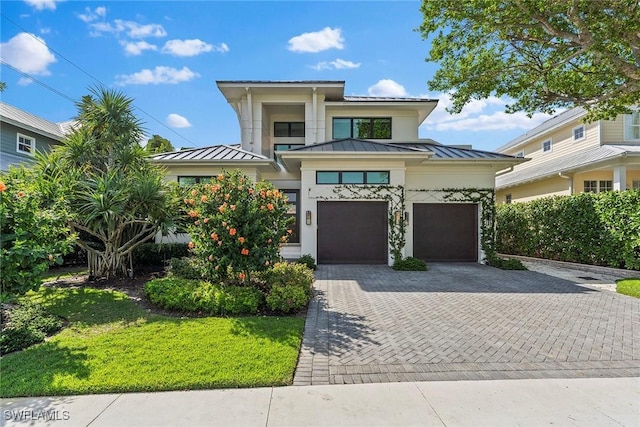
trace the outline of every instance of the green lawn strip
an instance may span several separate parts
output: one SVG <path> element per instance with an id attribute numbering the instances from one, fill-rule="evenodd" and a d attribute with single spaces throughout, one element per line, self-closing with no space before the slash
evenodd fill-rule
<path id="1" fill-rule="evenodd" d="M 85 275 L 88 273 L 88 269 L 84 266 L 75 267 L 55 268 L 50 269 L 42 275 L 41 280 L 43 283 L 58 280 L 66 279 Z"/>
<path id="2" fill-rule="evenodd" d="M 616 292 L 626 295 L 635 297 L 640 299 L 640 279 L 623 279 L 618 281 L 617 282 Z"/>
<path id="3" fill-rule="evenodd" d="M 282 385 L 291 383 L 301 341 L 304 319 L 288 317 L 206 318 L 179 319 L 150 314 L 136 306 L 121 293 L 88 289 L 56 289 L 47 296 L 42 292 L 32 298 L 47 301 L 52 311 L 64 312 L 73 323 L 49 341 L 1 358 L 0 395 L 4 397 L 171 390 Z"/>

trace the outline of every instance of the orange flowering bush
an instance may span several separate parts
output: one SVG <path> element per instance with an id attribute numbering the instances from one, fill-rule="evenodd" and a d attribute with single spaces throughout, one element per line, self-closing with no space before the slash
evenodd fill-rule
<path id="1" fill-rule="evenodd" d="M 287 242 L 289 235 L 287 229 L 291 219 L 286 216 L 287 206 L 286 197 L 268 182 L 254 182 L 241 171 L 220 173 L 212 182 L 193 187 L 184 203 L 188 208 L 190 220 L 187 229 L 192 239 L 192 251 L 201 259 L 206 261 L 205 276 L 211 278 L 224 276 L 231 272 L 239 281 L 250 282 L 250 272 L 263 271 L 280 259 L 279 251 L 282 244 Z"/>
<path id="2" fill-rule="evenodd" d="M 18 296 L 40 286 L 40 277 L 53 263 L 62 264 L 62 255 L 71 251 L 74 238 L 70 236 L 66 221 L 67 215 L 60 200 L 46 201 L 38 181 L 29 170 L 13 168 L 8 172 L 0 176 L 0 302 L 12 296 Z"/>

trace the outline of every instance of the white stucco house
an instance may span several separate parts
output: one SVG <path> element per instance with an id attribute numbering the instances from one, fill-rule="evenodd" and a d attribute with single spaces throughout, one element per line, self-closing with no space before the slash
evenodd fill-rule
<path id="1" fill-rule="evenodd" d="M 495 174 L 526 160 L 512 156 L 457 146 L 446 146 L 429 139 L 418 139 L 418 128 L 437 105 L 435 99 L 345 96 L 345 81 L 218 81 L 217 86 L 226 100 L 236 112 L 241 130 L 241 143 L 234 146 L 222 145 L 158 154 L 150 159 L 166 168 L 167 179 L 186 184 L 204 182 L 224 170 L 239 168 L 255 180 L 268 180 L 289 196 L 290 212 L 296 219 L 291 240 L 282 253 L 285 258 L 295 258 L 310 253 L 320 263 L 341 263 L 392 264 L 394 252 L 431 261 L 464 261 L 481 262 L 483 258 L 484 207 L 494 204 Z"/>

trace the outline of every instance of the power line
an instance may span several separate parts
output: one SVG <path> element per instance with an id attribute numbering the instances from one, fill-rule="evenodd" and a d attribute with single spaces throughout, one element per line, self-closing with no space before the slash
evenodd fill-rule
<path id="1" fill-rule="evenodd" d="M 58 51 L 45 43 L 26 29 L 8 17 L 3 13 L 0 12 L 0 16 L 27 34 L 39 43 L 43 45 L 93 80 L 105 87 L 109 86 L 66 57 Z M 76 100 L 73 99 L 47 84 L 24 72 L 19 70 L 2 60 L 1 63 L 16 72 L 36 82 L 47 89 L 60 96 L 71 101 L 75 104 Z M 135 108 L 148 117 L 177 136 L 185 140 L 194 147 L 196 147 L 195 143 L 183 135 L 182 135 L 138 106 L 136 104 Z"/>

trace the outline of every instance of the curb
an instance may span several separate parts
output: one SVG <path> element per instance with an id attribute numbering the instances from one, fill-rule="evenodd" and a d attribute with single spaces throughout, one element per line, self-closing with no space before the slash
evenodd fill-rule
<path id="1" fill-rule="evenodd" d="M 618 276 L 621 278 L 640 278 L 640 271 L 621 269 L 584 264 L 561 261 L 514 255 L 506 254 L 498 254 L 499 256 L 507 258 L 512 258 L 533 263 L 544 264 L 556 267 L 576 270 L 588 272 Z"/>

